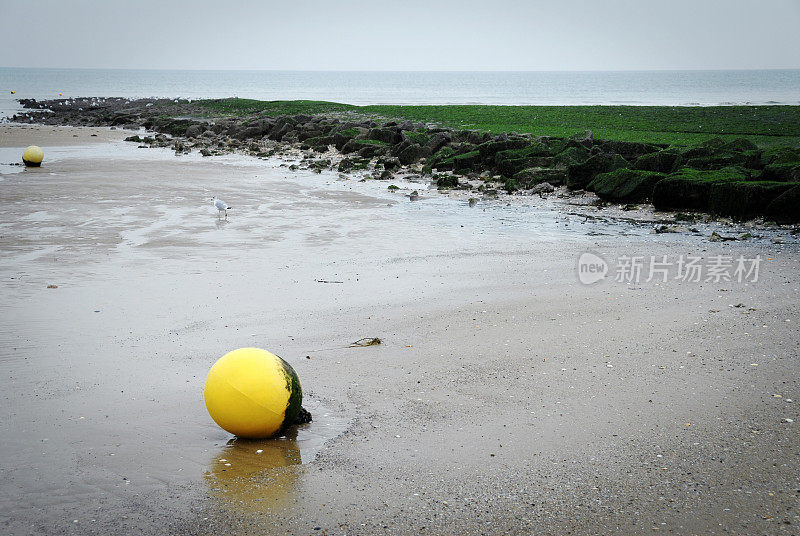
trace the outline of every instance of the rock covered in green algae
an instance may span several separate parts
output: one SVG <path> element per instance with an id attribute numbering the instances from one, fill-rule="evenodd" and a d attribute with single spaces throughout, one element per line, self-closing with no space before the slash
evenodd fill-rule
<path id="1" fill-rule="evenodd" d="M 611 172 L 600 174 L 587 185 L 586 189 L 594 192 L 602 199 L 618 202 L 633 203 L 638 203 L 646 201 L 652 198 L 654 188 L 657 183 L 666 177 L 666 174 L 651 171 L 633 170 L 626 168 L 622 168 Z"/>

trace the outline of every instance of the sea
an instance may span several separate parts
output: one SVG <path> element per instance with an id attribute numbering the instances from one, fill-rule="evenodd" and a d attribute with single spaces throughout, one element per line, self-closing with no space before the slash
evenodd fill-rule
<path id="1" fill-rule="evenodd" d="M 268 100 L 323 100 L 357 105 L 376 104 L 438 105 L 449 104 L 551 105 L 653 105 L 684 106 L 800 104 L 800 70 L 626 71 L 433 72 L 347 71 L 220 71 L 0 68 L 0 116 L 8 116 L 19 110 L 18 98 L 52 99 L 62 97 L 121 97 L 216 98 L 235 97 Z"/>

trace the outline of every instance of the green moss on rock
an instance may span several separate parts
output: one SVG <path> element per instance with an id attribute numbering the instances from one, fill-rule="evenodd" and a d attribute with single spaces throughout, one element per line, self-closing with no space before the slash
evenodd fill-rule
<path id="1" fill-rule="evenodd" d="M 709 203 L 708 210 L 713 213 L 743 219 L 764 214 L 768 205 L 774 201 L 780 195 L 793 188 L 793 184 L 771 181 L 735 181 L 733 182 L 716 182 L 711 184 L 709 192 Z"/>
<path id="2" fill-rule="evenodd" d="M 582 146 L 578 146 L 576 147 L 569 147 L 555 155 L 552 161 L 552 165 L 557 166 L 568 167 L 568 166 L 585 162 L 590 158 L 591 154 L 589 150 Z"/>
<path id="3" fill-rule="evenodd" d="M 770 180 L 787 182 L 791 181 L 795 182 L 800 181 L 800 163 L 796 162 L 788 162 L 790 163 L 772 164 L 768 165 L 764 168 L 762 176 L 763 180 Z"/>
<path id="4" fill-rule="evenodd" d="M 450 175 L 439 175 L 436 180 L 437 188 L 441 190 L 446 189 L 457 188 L 459 185 L 459 181 L 457 177 Z"/>
<path id="5" fill-rule="evenodd" d="M 653 192 L 653 203 L 656 209 L 675 209 L 708 210 L 711 186 L 718 182 L 728 182 L 747 181 L 749 176 L 743 169 L 735 167 L 706 171 L 684 168 L 656 183 Z"/>
<path id="6" fill-rule="evenodd" d="M 570 189 L 577 189 L 584 188 L 599 174 L 612 171 L 620 168 L 627 167 L 629 164 L 625 159 L 618 155 L 610 155 L 605 153 L 601 153 L 592 156 L 585 162 L 568 166 L 566 186 Z"/>
<path id="7" fill-rule="evenodd" d="M 535 142 L 527 146 L 519 149 L 511 149 L 500 151 L 495 154 L 495 162 L 498 163 L 504 160 L 508 160 L 532 157 L 545 157 L 550 155 L 548 147 L 540 142 Z"/>
<path id="8" fill-rule="evenodd" d="M 507 178 L 504 184 L 504 188 L 508 193 L 512 193 L 520 189 L 520 187 L 516 180 L 512 178 Z"/>
<path id="9" fill-rule="evenodd" d="M 667 149 L 657 152 L 643 155 L 636 159 L 632 166 L 632 169 L 654 172 L 665 173 L 671 173 L 681 158 L 679 151 L 674 149 Z"/>
<path id="10" fill-rule="evenodd" d="M 761 164 L 765 166 L 773 164 L 783 164 L 796 163 L 800 166 L 800 150 L 794 148 L 784 147 L 776 147 L 763 150 L 761 156 Z"/>
<path id="11" fill-rule="evenodd" d="M 459 154 L 452 157 L 453 167 L 460 170 L 465 169 L 475 169 L 481 161 L 480 151 L 474 150 L 463 154 Z"/>
<path id="12" fill-rule="evenodd" d="M 800 222 L 800 185 L 796 185 L 775 198 L 765 209 L 765 214 L 769 219 L 778 223 L 796 223 Z"/>
<path id="13" fill-rule="evenodd" d="M 657 182 L 658 182 L 667 176 L 663 173 L 639 170 L 633 170 L 626 168 L 622 168 L 606 173 L 600 174 L 587 185 L 586 189 L 595 192 L 600 198 L 618 202 L 640 203 L 652 198 L 653 190 Z"/>
<path id="14" fill-rule="evenodd" d="M 547 182 L 555 186 L 564 184 L 566 182 L 567 172 L 563 169 L 551 169 L 539 167 L 533 167 L 522 170 L 512 176 L 522 189 L 528 189 L 542 182 Z"/>

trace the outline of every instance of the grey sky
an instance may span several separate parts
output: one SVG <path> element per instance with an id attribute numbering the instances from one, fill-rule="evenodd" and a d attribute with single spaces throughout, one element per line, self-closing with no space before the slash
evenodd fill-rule
<path id="1" fill-rule="evenodd" d="M 556 1 L 424 0 L 387 1 L 373 0 L 194 1 L 148 0 L 118 1 L 59 0 L 0 0 L 0 67 L 51 67 L 197 69 L 373 70 L 588 70 L 800 68 L 800 0 L 566 0 Z"/>

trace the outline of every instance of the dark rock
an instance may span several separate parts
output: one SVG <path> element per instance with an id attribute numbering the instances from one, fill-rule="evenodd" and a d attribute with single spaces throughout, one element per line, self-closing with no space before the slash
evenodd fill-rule
<path id="1" fill-rule="evenodd" d="M 280 141 L 287 143 L 294 143 L 298 141 L 298 130 L 292 128 L 282 136 Z"/>
<path id="2" fill-rule="evenodd" d="M 748 180 L 749 176 L 742 170 L 738 168 L 725 168 L 721 170 L 702 171 L 685 168 L 657 182 L 653 190 L 653 204 L 658 210 L 673 209 L 708 210 L 711 187 L 715 182 L 739 182 Z"/>
<path id="3" fill-rule="evenodd" d="M 481 156 L 479 151 L 473 151 L 468 153 L 458 154 L 452 157 L 453 169 L 456 170 L 470 170 L 475 169 L 481 160 Z"/>
<path id="4" fill-rule="evenodd" d="M 521 188 L 520 187 L 516 180 L 512 178 L 507 178 L 504 184 L 504 188 L 508 193 L 512 193 L 519 190 Z"/>
<path id="5" fill-rule="evenodd" d="M 292 130 L 292 125 L 288 123 L 284 122 L 285 123 L 278 123 L 272 128 L 268 134 L 269 139 L 276 141 L 281 141 L 286 134 Z"/>
<path id="6" fill-rule="evenodd" d="M 372 139 L 393 145 L 401 141 L 401 135 L 399 130 L 395 128 L 372 128 L 368 134 L 368 139 Z"/>
<path id="7" fill-rule="evenodd" d="M 599 145 L 605 153 L 615 153 L 620 155 L 628 161 L 633 161 L 644 155 L 659 152 L 659 147 L 649 144 L 634 142 L 610 140 L 599 142 Z"/>
<path id="8" fill-rule="evenodd" d="M 453 170 L 453 158 L 458 153 L 451 147 L 442 147 L 439 151 L 432 155 L 428 160 L 433 168 L 441 170 Z"/>
<path id="9" fill-rule="evenodd" d="M 298 141 L 304 141 L 311 138 L 319 137 L 323 135 L 323 131 L 318 129 L 304 129 L 298 133 Z"/>
<path id="10" fill-rule="evenodd" d="M 340 161 L 338 168 L 338 172 L 345 172 L 355 170 L 362 170 L 366 169 L 368 164 L 368 160 L 359 158 L 345 158 Z"/>
<path id="11" fill-rule="evenodd" d="M 347 154 L 356 152 L 362 148 L 361 144 L 356 143 L 356 141 L 350 138 L 340 150 L 343 154 Z"/>
<path id="12" fill-rule="evenodd" d="M 571 165 L 582 163 L 587 161 L 591 155 L 588 149 L 582 146 L 576 147 L 569 147 L 558 153 L 552 158 L 552 165 L 555 166 L 566 168 Z"/>
<path id="13" fill-rule="evenodd" d="M 408 144 L 397 156 L 401 164 L 405 165 L 409 165 L 430 154 L 426 148 L 416 144 Z"/>
<path id="14" fill-rule="evenodd" d="M 758 150 L 758 146 L 753 142 L 746 138 L 740 137 L 726 143 L 722 147 L 725 151 L 734 152 L 742 152 L 753 151 Z"/>
<path id="15" fill-rule="evenodd" d="M 786 147 L 780 147 L 778 148 L 765 149 L 762 153 L 761 160 L 762 167 L 773 164 L 784 164 L 795 163 L 800 165 L 800 150 Z"/>
<path id="16" fill-rule="evenodd" d="M 448 132 L 439 132 L 432 137 L 425 147 L 427 151 L 431 154 L 433 154 L 452 141 L 452 135 Z"/>
<path id="17" fill-rule="evenodd" d="M 375 156 L 378 156 L 387 154 L 389 150 L 388 146 L 382 145 L 376 145 L 369 144 L 365 145 L 359 145 L 360 149 L 358 151 L 359 156 L 365 158 L 371 158 Z"/>
<path id="18" fill-rule="evenodd" d="M 658 152 L 646 154 L 638 158 L 631 167 L 637 170 L 665 173 L 669 173 L 674 170 L 681 157 L 678 151 L 673 149 L 667 149 Z"/>
<path id="19" fill-rule="evenodd" d="M 639 203 L 652 198 L 653 190 L 657 182 L 665 178 L 666 174 L 660 173 L 622 168 L 611 172 L 599 174 L 587 185 L 586 189 L 595 192 L 601 199 L 618 202 Z"/>
<path id="20" fill-rule="evenodd" d="M 381 157 L 377 162 L 383 165 L 384 169 L 389 170 L 393 170 L 398 169 L 401 165 L 401 161 L 396 157 Z"/>
<path id="21" fill-rule="evenodd" d="M 548 182 L 543 182 L 538 184 L 537 184 L 530 189 L 530 194 L 536 194 L 541 195 L 545 193 L 550 193 L 555 191 L 555 187 Z"/>
<path id="22" fill-rule="evenodd" d="M 560 185 L 566 183 L 567 173 L 565 169 L 554 169 L 538 167 L 531 167 L 516 173 L 513 177 L 523 189 L 531 188 L 538 183 L 547 182 L 554 185 Z"/>
<path id="23" fill-rule="evenodd" d="M 767 181 L 741 181 L 737 182 L 718 182 L 711 185 L 709 193 L 709 204 L 708 209 L 712 213 L 741 219 L 745 219 L 764 214 L 768 206 L 777 198 L 789 190 L 796 187 L 790 183 Z"/>
<path id="24" fill-rule="evenodd" d="M 771 164 L 765 166 L 761 179 L 766 180 L 770 180 L 787 182 L 788 181 L 796 182 L 800 181 L 800 163 L 796 162 L 789 162 L 791 163 Z"/>
<path id="25" fill-rule="evenodd" d="M 244 141 L 244 140 L 258 138 L 260 139 L 262 135 L 262 131 L 260 127 L 256 126 L 250 126 L 241 129 L 232 136 L 235 138 Z"/>
<path id="26" fill-rule="evenodd" d="M 484 160 L 493 159 L 496 154 L 501 151 L 517 149 L 522 149 L 530 144 L 529 140 L 521 139 L 499 139 L 501 140 L 490 141 L 480 144 L 477 149 Z"/>
<path id="27" fill-rule="evenodd" d="M 437 178 L 436 183 L 438 189 L 446 189 L 455 188 L 459 186 L 459 181 L 457 177 L 449 175 L 442 175 Z"/>
<path id="28" fill-rule="evenodd" d="M 800 222 L 800 185 L 796 185 L 775 198 L 765 209 L 765 214 L 771 220 L 783 224 Z"/>
<path id="29" fill-rule="evenodd" d="M 577 189 L 584 188 L 599 174 L 611 171 L 628 166 L 628 162 L 619 155 L 611 155 L 603 153 L 591 157 L 584 163 L 570 165 L 567 169 L 567 180 L 566 184 L 569 189 Z"/>
<path id="30" fill-rule="evenodd" d="M 569 137 L 568 140 L 574 142 L 583 146 L 587 148 L 591 148 L 594 142 L 593 132 L 591 130 L 587 130 L 583 132 Z"/>
<path id="31" fill-rule="evenodd" d="M 520 149 L 503 150 L 495 154 L 494 158 L 497 171 L 502 175 L 506 177 L 512 177 L 517 173 L 527 168 L 540 167 L 547 167 L 551 165 L 553 159 L 549 155 L 549 150 L 544 144 L 537 142 Z"/>

